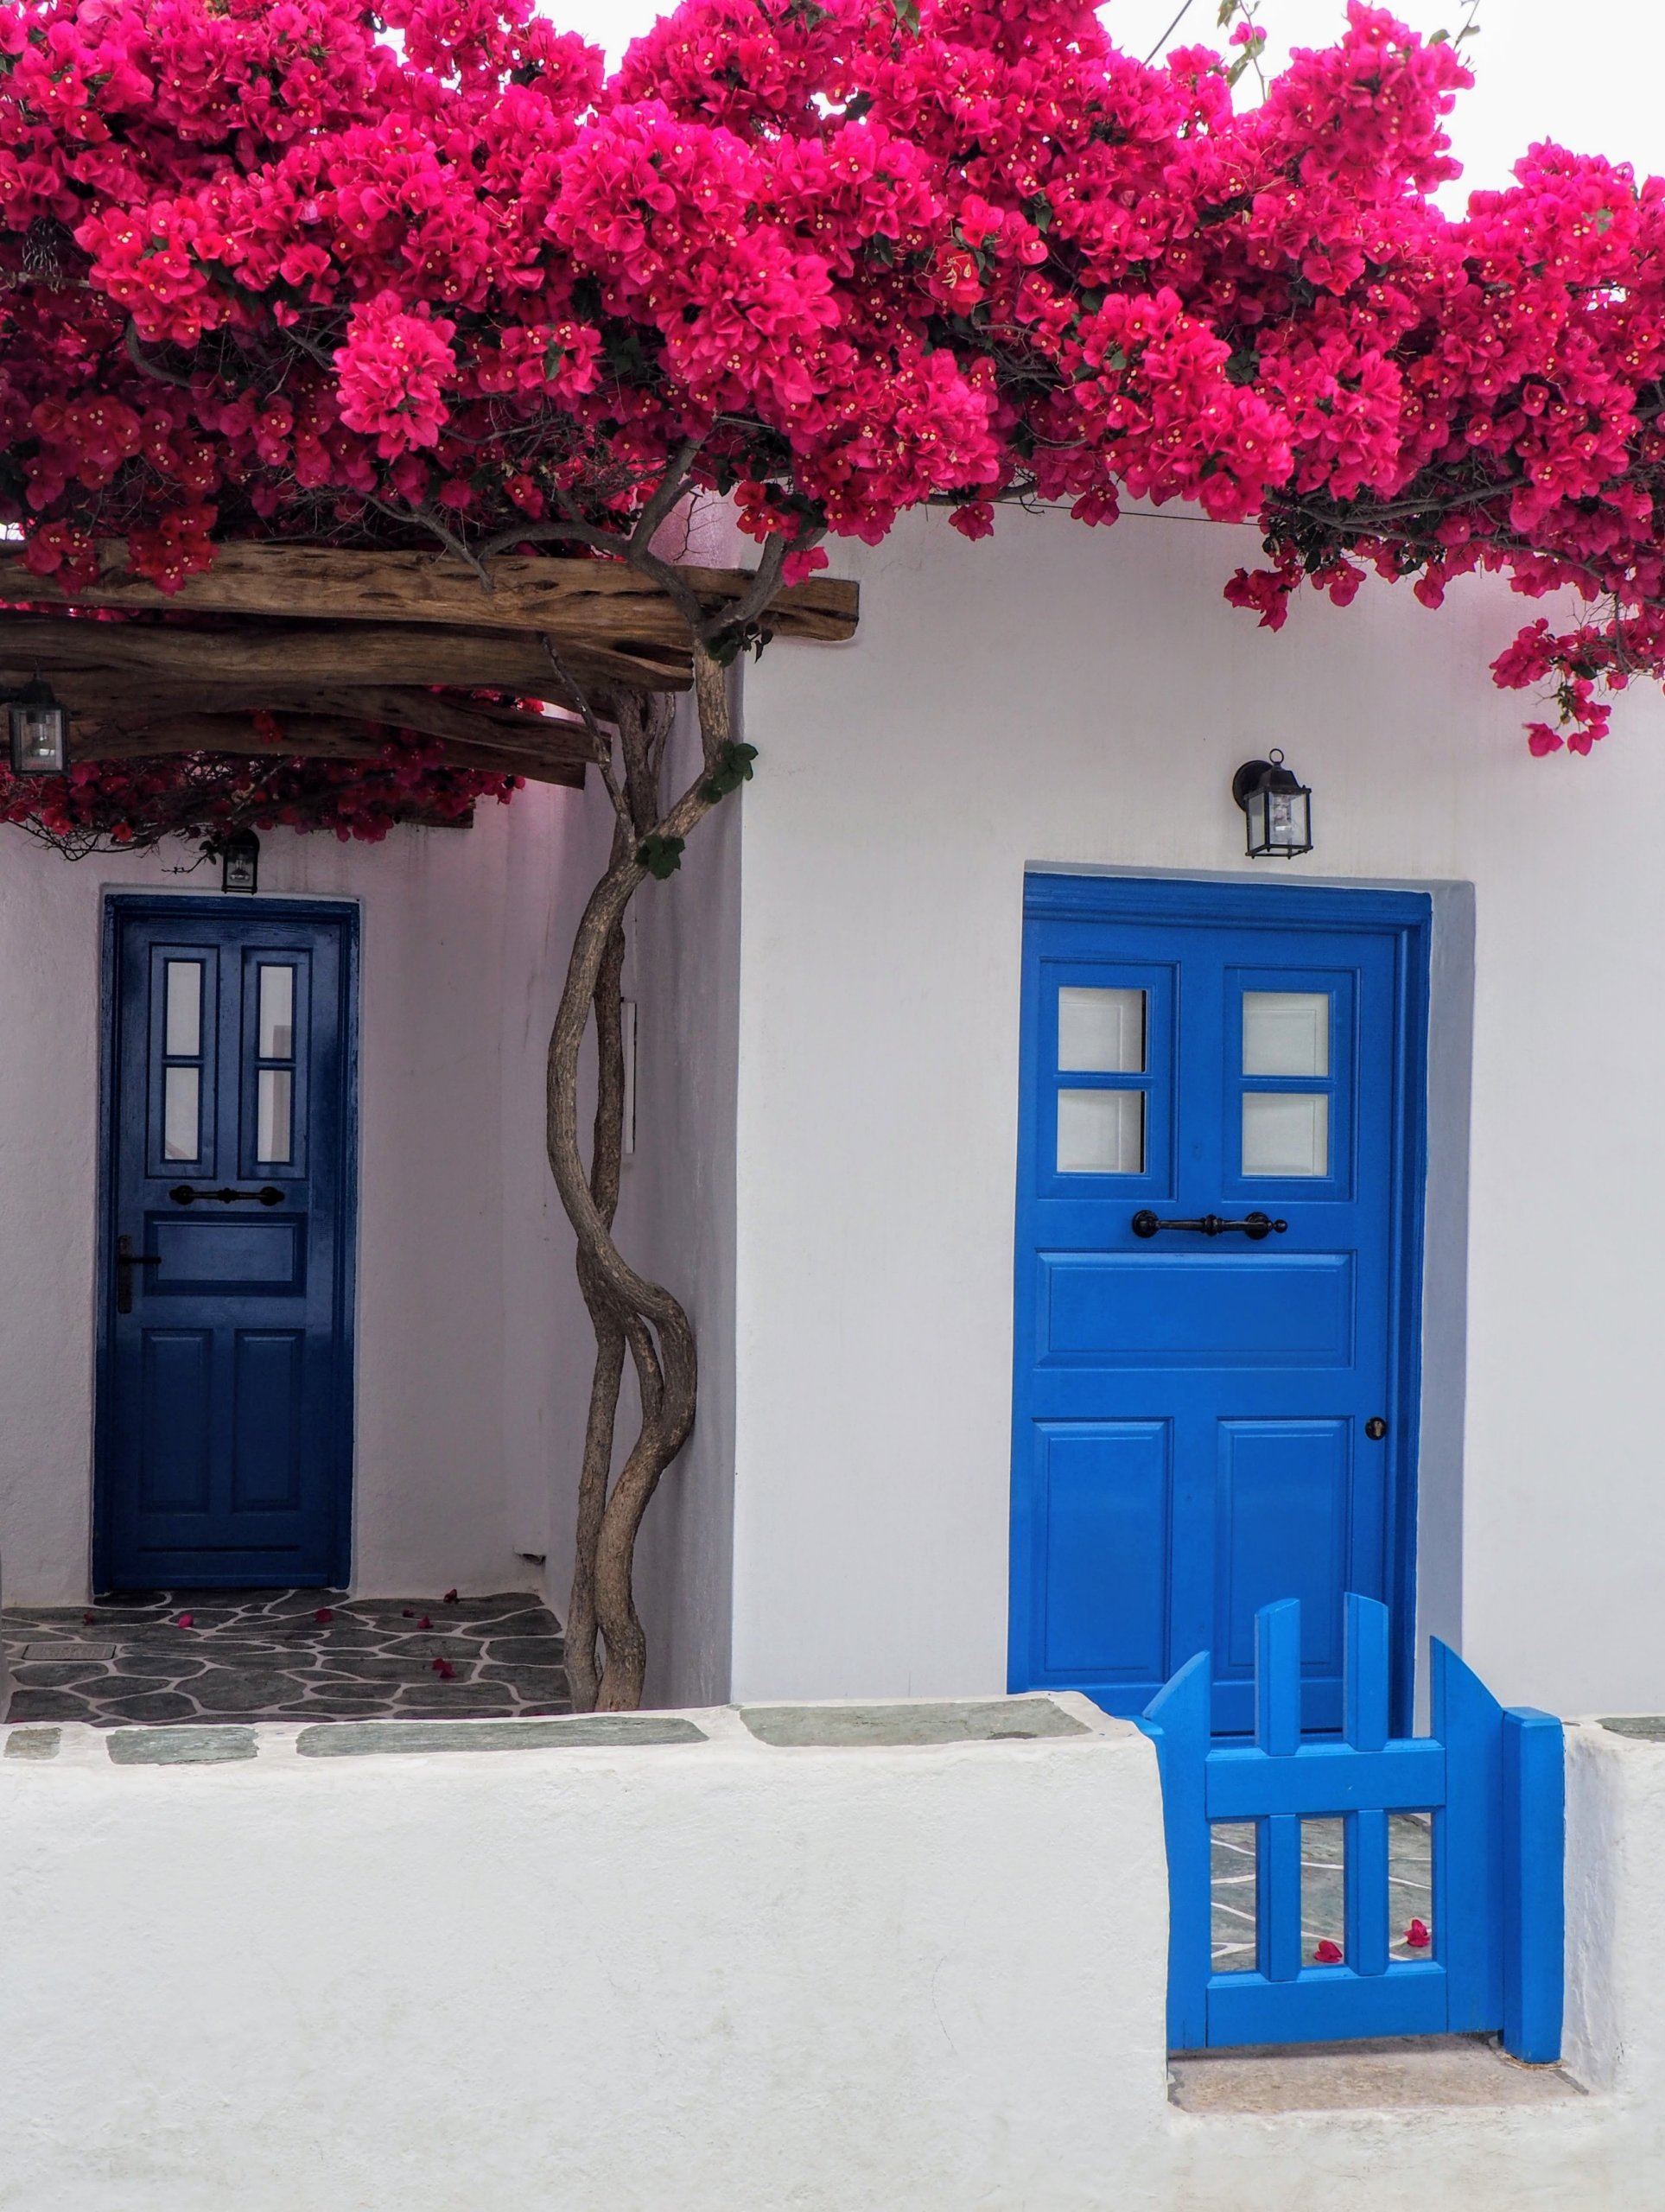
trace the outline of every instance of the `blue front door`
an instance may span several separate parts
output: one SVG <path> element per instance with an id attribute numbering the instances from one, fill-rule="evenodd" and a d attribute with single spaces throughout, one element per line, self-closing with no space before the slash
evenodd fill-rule
<path id="1" fill-rule="evenodd" d="M 1027 887 L 1018 1245 L 1010 1677 L 1013 1688 L 1072 1686 L 1114 1713 L 1134 1716 L 1196 1651 L 1213 1652 L 1215 1728 L 1229 1734 L 1252 1727 L 1255 1617 L 1274 1599 L 1301 1600 L 1303 1726 L 1322 1732 L 1342 1725 L 1344 1593 L 1382 1599 L 1395 1614 L 1402 1705 L 1410 1624 L 1426 900 L 1416 896 L 1033 876 Z"/>
<path id="2" fill-rule="evenodd" d="M 346 908 L 226 899 L 111 899 L 107 941 L 106 1166 L 96 1577 L 101 1589 L 344 1584 L 347 1577 L 351 1465 L 351 1380 L 348 1325 L 352 1256 L 351 1104 L 354 918 Z"/>

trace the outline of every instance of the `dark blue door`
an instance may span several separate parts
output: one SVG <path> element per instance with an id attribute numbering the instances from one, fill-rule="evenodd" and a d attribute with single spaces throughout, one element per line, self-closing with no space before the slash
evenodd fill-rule
<path id="1" fill-rule="evenodd" d="M 97 1575 L 101 1588 L 344 1584 L 347 1574 L 351 1464 L 350 1281 L 353 918 L 350 912 L 282 901 L 112 899 L 108 944 L 107 1161 Z"/>
<path id="2" fill-rule="evenodd" d="M 1344 1592 L 1382 1599 L 1409 1638 L 1421 1033 L 1422 899 L 1398 896 L 1035 877 L 1029 880 L 1017 1285 L 1011 1662 L 1013 1688 L 1074 1686 L 1114 1713 L 1134 1715 L 1196 1651 L 1213 1652 L 1216 1728 L 1231 1733 L 1252 1727 L 1255 1617 L 1268 1602 L 1301 1601 L 1303 1726 L 1320 1732 L 1341 1726 Z"/>

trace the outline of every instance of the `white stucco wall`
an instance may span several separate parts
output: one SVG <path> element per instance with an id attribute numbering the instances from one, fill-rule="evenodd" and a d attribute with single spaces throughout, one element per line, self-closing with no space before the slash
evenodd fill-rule
<path id="1" fill-rule="evenodd" d="M 740 1040 L 734 1684 L 737 1695 L 972 1693 L 1005 1681 L 1020 915 L 1026 865 L 1256 874 L 1227 787 L 1236 765 L 1280 743 L 1313 789 L 1317 851 L 1274 878 L 1443 885 L 1431 1207 L 1429 1384 L 1420 1538 L 1424 1611 L 1503 1696 L 1563 1711 L 1665 1705 L 1665 1622 L 1654 1590 L 1665 1531 L 1656 1377 L 1665 1181 L 1658 1173 L 1665 1031 L 1651 1013 L 1665 967 L 1665 704 L 1645 686 L 1625 696 L 1596 758 L 1530 760 L 1520 728 L 1534 703 L 1493 690 L 1486 665 L 1535 608 L 1484 582 L 1455 592 L 1438 615 L 1380 586 L 1343 613 L 1315 597 L 1275 636 L 1223 603 L 1223 580 L 1257 550 L 1253 534 L 1165 514 L 1093 533 L 1058 515 L 1007 517 L 993 543 L 968 547 L 937 515 L 912 518 L 870 555 L 840 548 L 839 569 L 862 578 L 861 629 L 848 645 L 775 647 L 747 676 L 748 732 L 762 755 L 743 805 Z M 1471 1069 L 1463 931 L 1470 886 L 1475 938 Z M 1473 1151 L 1465 1161 L 1461 1117 L 1471 1075 Z"/>
<path id="2" fill-rule="evenodd" d="M 213 1765 L 116 1765 L 108 1732 L 68 1727 L 54 1758 L 0 1758 L 0 2206 L 7 2212 L 284 2212 L 315 2202 L 348 2212 L 617 2207 L 619 2212 L 1270 2212 L 1344 2203 L 1362 2212 L 1585 2212 L 1665 2208 L 1665 1920 L 1654 1874 L 1665 1847 L 1665 1749 L 1574 1729 L 1569 1756 L 1569 2057 L 1592 2093 L 1546 2102 L 1293 2111 L 1199 2115 L 1169 2102 L 1164 2060 L 1166 1871 L 1153 1746 L 1068 1699 L 1090 1732 L 1039 1740 L 783 1751 L 756 1741 L 733 1710 L 687 1715 L 704 1740 L 642 1745 L 307 1758 L 292 1727 L 213 1732 L 257 1739 L 257 1754 Z"/>
<path id="3" fill-rule="evenodd" d="M 368 1593 L 538 1586 L 538 1569 L 516 1556 L 550 1543 L 553 1468 L 562 1459 L 575 1315 L 568 1236 L 542 1157 L 543 1055 L 579 885 L 587 883 L 593 824 L 581 794 L 543 786 L 480 811 L 470 831 L 400 830 L 377 848 L 275 831 L 263 840 L 262 890 L 354 898 L 362 906 L 361 1108 L 354 1581 Z M 10 1135 L 0 1152 L 0 1532 L 8 1603 L 74 1603 L 87 1592 L 92 1438 L 101 899 L 107 887 L 213 891 L 213 874 L 164 874 L 177 853 L 68 864 L 10 830 L 0 849 L 0 1123 Z"/>
<path id="4" fill-rule="evenodd" d="M 699 827 L 673 880 L 645 884 L 632 907 L 626 985 L 639 1006 L 636 1151 L 625 1173 L 617 1232 L 628 1257 L 683 1300 L 696 1332 L 700 1366 L 699 1409 L 694 1435 L 649 1507 L 638 1547 L 636 1599 L 649 1635 L 648 1703 L 657 1705 L 714 1704 L 729 1694 L 734 1402 L 734 1311 L 737 1173 L 735 1143 L 740 912 L 739 810 L 726 804 Z M 667 763 L 666 790 L 679 791 L 691 781 L 699 760 L 690 712 L 685 709 Z"/>

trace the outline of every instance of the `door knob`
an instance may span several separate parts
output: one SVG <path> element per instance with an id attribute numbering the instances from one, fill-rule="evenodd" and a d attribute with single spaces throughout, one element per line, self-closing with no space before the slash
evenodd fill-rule
<path id="1" fill-rule="evenodd" d="M 1365 1435 L 1371 1440 L 1382 1440 L 1388 1433 L 1388 1421 L 1381 1416 L 1373 1416 L 1367 1421 L 1364 1426 Z"/>
<path id="2" fill-rule="evenodd" d="M 137 1267 L 155 1266 L 162 1263 L 162 1255 L 149 1255 L 136 1253 L 133 1249 L 133 1240 L 130 1236 L 122 1235 L 118 1237 L 116 1266 L 117 1283 L 116 1309 L 119 1314 L 129 1314 L 132 1312 L 133 1270 Z"/>

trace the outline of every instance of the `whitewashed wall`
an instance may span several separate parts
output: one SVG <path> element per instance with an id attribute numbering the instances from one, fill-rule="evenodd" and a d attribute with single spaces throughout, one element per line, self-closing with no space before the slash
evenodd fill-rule
<path id="1" fill-rule="evenodd" d="M 483 806 L 471 831 L 401 830 L 374 849 L 276 831 L 263 841 L 262 889 L 353 898 L 362 904 L 361 1155 L 354 1580 L 370 1593 L 537 1586 L 538 1571 L 516 1554 L 549 1548 L 555 1471 L 569 1453 L 570 1359 L 585 1322 L 570 1281 L 568 1236 L 542 1156 L 543 1058 L 550 1014 L 596 831 L 580 794 L 539 787 L 506 808 Z M 0 835 L 0 1542 L 9 1603 L 74 1603 L 87 1592 L 93 1366 L 100 905 L 106 887 L 213 891 L 213 872 L 168 877 L 156 856 L 67 864 L 13 829 Z"/>
<path id="2" fill-rule="evenodd" d="M 1440 1089 L 1431 1177 L 1430 1390 L 1420 1537 L 1425 1611 L 1503 1696 L 1563 1711 L 1665 1706 L 1665 1627 L 1655 1564 L 1665 1553 L 1665 1430 L 1658 1412 L 1665 1109 L 1665 706 L 1650 689 L 1627 694 L 1596 757 L 1530 760 L 1519 728 L 1533 702 L 1492 690 L 1486 665 L 1535 607 L 1484 583 L 1455 591 L 1439 614 L 1379 586 L 1344 613 L 1313 597 L 1276 636 L 1221 601 L 1225 575 L 1256 554 L 1254 534 L 1162 515 L 1093 533 L 1060 516 L 1011 516 L 991 543 L 969 547 L 935 515 L 912 518 L 877 551 L 838 561 L 863 582 L 860 636 L 846 646 L 775 648 L 747 675 L 748 733 L 763 753 L 744 802 L 740 1055 L 734 1674 L 738 1695 L 968 1693 L 1002 1684 L 1006 1655 L 1013 1224 L 1021 891 L 1027 864 L 1459 887 L 1443 901 Z M 1313 786 L 1317 851 L 1289 868 L 1246 862 L 1230 774 L 1275 742 Z M 1468 1056 L 1461 886 L 1473 887 L 1472 1157 L 1462 1158 Z"/>
<path id="3" fill-rule="evenodd" d="M 281 2212 L 315 2202 L 344 2212 L 502 2212 L 521 2204 L 624 2212 L 1270 2212 L 1344 2203 L 1362 2212 L 1598 2212 L 1665 2209 L 1665 1929 L 1655 1872 L 1665 1847 L 1665 1749 L 1576 1729 L 1569 1756 L 1569 2057 L 1592 2094 L 1550 2102 L 1199 2115 L 1168 2102 L 1164 2062 L 1166 1873 L 1153 1747 L 1117 1722 L 1072 1738 L 859 1749 L 770 1749 L 724 1711 L 688 1715 L 703 1742 L 308 1758 L 291 1727 L 212 1732 L 257 1738 L 259 1752 L 214 1765 L 116 1765 L 109 1732 L 66 1728 L 55 1758 L 0 1758 L 0 2206 L 3 2212 Z"/>

